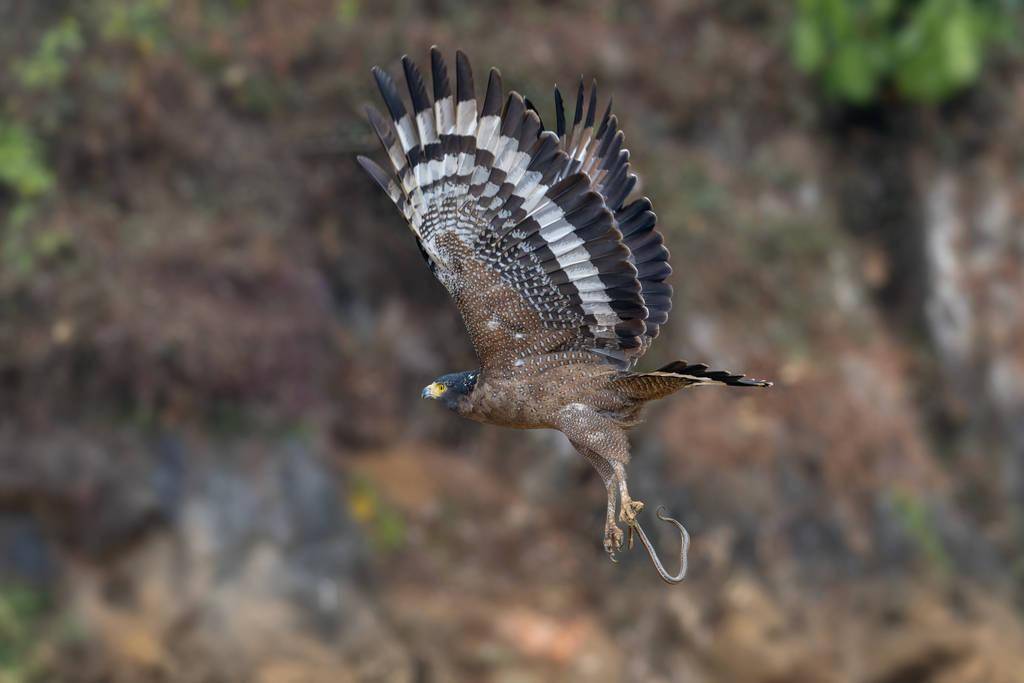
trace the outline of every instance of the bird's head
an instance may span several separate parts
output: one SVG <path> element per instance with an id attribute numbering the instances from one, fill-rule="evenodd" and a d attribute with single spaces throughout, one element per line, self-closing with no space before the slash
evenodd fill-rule
<path id="1" fill-rule="evenodd" d="M 473 391 L 476 385 L 479 371 L 463 371 L 465 372 L 447 374 L 440 377 L 422 390 L 420 397 L 439 400 L 449 409 L 459 412 L 460 404 L 463 404 Z"/>

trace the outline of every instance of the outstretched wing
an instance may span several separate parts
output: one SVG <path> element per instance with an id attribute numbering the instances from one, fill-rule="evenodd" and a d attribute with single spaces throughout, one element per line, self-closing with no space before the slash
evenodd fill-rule
<path id="1" fill-rule="evenodd" d="M 431 52 L 433 103 L 414 62 L 402 59 L 413 111 L 409 114 L 390 77 L 377 67 L 373 72 L 391 117 L 387 118 L 368 107 L 368 117 L 389 155 L 391 174 L 363 156 L 360 163 L 403 212 L 432 271 L 451 293 L 462 315 L 483 368 L 494 373 L 533 363 L 604 359 L 618 367 L 628 367 L 643 352 L 668 312 L 667 253 L 653 228 L 654 216 L 646 199 L 624 206 L 623 201 L 635 183 L 614 117 L 607 111 L 597 135 L 592 134 L 596 94 L 593 90 L 585 124 L 582 115 L 582 86 L 573 127 L 566 132 L 560 96 L 556 94 L 559 123 L 558 134 L 545 130 L 532 106 L 514 91 L 503 103 L 500 74 L 492 68 L 482 109 L 478 114 L 471 69 L 464 53 L 457 53 L 457 88 L 453 96 L 442 54 L 435 47 Z M 652 295 L 652 306 L 645 305 L 645 290 Z"/>
<path id="2" fill-rule="evenodd" d="M 612 102 L 610 98 L 595 135 L 593 130 L 597 101 L 597 82 L 592 83 L 584 119 L 584 85 L 580 79 L 572 125 L 567 127 L 563 98 L 559 89 L 555 86 L 556 128 L 561 147 L 569 157 L 564 173 L 583 171 L 590 175 L 595 189 L 601 194 L 607 207 L 612 211 L 624 244 L 630 251 L 629 261 L 637 268 L 642 298 L 648 311 L 639 352 L 633 354 L 634 362 L 658 334 L 660 326 L 666 322 L 671 308 L 672 287 L 664 280 L 673 272 L 668 262 L 670 255 L 662 236 L 655 228 L 656 218 L 649 198 L 643 197 L 626 204 L 626 200 L 637 184 L 637 176 L 630 172 L 629 153 L 624 147 L 624 135 L 612 110 Z"/>

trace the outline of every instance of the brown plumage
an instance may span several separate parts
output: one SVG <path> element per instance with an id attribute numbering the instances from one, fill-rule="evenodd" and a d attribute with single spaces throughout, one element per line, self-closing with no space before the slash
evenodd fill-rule
<path id="1" fill-rule="evenodd" d="M 596 129 L 596 83 L 591 87 L 586 107 L 582 80 L 571 125 L 567 126 L 561 94 L 556 87 L 556 130 L 545 130 L 533 106 L 515 91 L 502 98 L 500 73 L 491 69 L 482 108 L 478 111 L 471 68 L 463 52 L 456 53 L 457 85 L 453 95 L 444 59 L 436 48 L 432 49 L 433 102 L 416 65 L 405 56 L 402 61 L 413 111 L 408 111 L 391 78 L 377 67 L 373 72 L 390 114 L 389 118 L 368 107 L 367 114 L 389 157 L 390 172 L 363 156 L 358 161 L 403 213 L 432 272 L 449 291 L 463 317 L 481 369 L 443 376 L 423 390 L 424 397 L 439 399 L 460 415 L 477 421 L 519 428 L 551 428 L 561 431 L 602 476 L 608 495 L 604 548 L 611 554 L 623 546 L 623 534 L 616 522 L 616 493 L 620 520 L 632 527 L 642 506 L 628 495 L 625 468 L 630 456 L 626 430 L 640 423 L 644 404 L 692 385 L 771 386 L 766 382 L 679 361 L 649 373 L 631 371 L 666 321 L 671 304 L 668 256 L 647 198 L 626 202 L 636 183 L 610 101 Z"/>

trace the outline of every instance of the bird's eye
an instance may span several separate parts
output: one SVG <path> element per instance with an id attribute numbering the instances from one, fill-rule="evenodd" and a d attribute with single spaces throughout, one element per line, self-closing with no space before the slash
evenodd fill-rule
<path id="1" fill-rule="evenodd" d="M 437 389 L 438 393 L 445 393 L 443 392 L 447 391 L 448 386 L 442 383 L 438 383 L 437 385 Z"/>

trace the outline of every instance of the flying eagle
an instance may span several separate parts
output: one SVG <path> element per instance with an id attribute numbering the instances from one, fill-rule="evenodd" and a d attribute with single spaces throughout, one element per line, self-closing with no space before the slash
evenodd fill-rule
<path id="1" fill-rule="evenodd" d="M 767 388 L 772 383 L 677 360 L 651 373 L 632 370 L 666 322 L 671 305 L 669 253 L 655 227 L 656 217 L 646 196 L 626 202 L 637 183 L 610 100 L 598 123 L 596 81 L 587 94 L 580 80 L 573 118 L 568 123 L 561 93 L 555 87 L 556 130 L 546 130 L 533 104 L 515 91 L 503 96 L 500 72 L 491 68 L 481 110 L 478 105 L 469 59 L 458 51 L 454 94 L 442 53 L 431 48 L 432 101 L 417 65 L 406 56 L 401 60 L 412 106 L 410 113 L 390 76 L 377 66 L 372 71 L 390 116 L 367 106 L 367 116 L 389 157 L 390 173 L 362 155 L 357 160 L 402 212 L 431 271 L 455 299 L 479 361 L 479 369 L 441 376 L 423 390 L 422 397 L 438 400 L 459 415 L 482 422 L 524 429 L 547 428 L 561 431 L 600 474 L 608 492 L 604 547 L 613 560 L 625 541 L 617 520 L 637 531 L 663 579 L 677 583 L 685 575 L 688 535 L 681 524 L 658 511 L 659 518 L 674 523 L 682 534 L 681 569 L 676 576 L 665 571 L 636 518 L 643 505 L 628 494 L 625 467 L 631 457 L 626 431 L 640 423 L 645 404 L 690 386 L 706 384 Z"/>

